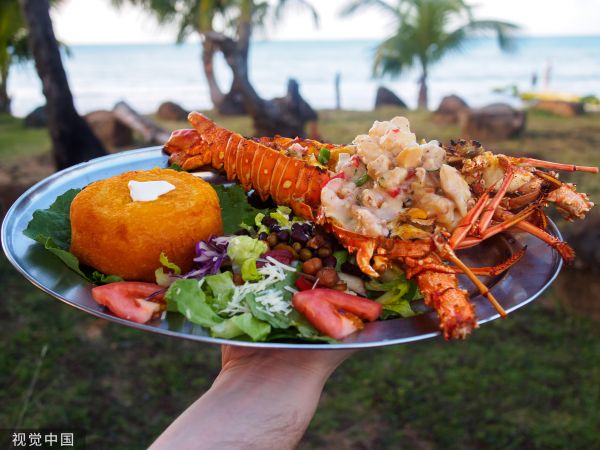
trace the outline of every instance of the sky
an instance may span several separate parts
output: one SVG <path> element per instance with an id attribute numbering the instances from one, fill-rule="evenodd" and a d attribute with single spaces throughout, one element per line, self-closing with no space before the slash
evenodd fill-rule
<path id="1" fill-rule="evenodd" d="M 69 45 L 84 44 L 149 43 L 168 43 L 174 41 L 176 33 L 175 27 L 159 26 L 151 16 L 139 9 L 130 6 L 117 10 L 111 6 L 110 0 L 65 0 L 53 13 L 55 31 L 59 39 Z M 600 0 L 477 0 L 470 3 L 477 6 L 475 11 L 478 19 L 493 19 L 511 21 L 521 26 L 524 34 L 536 36 L 565 35 L 600 35 Z M 381 39 L 388 35 L 389 22 L 376 12 L 363 12 L 351 18 L 340 18 L 338 12 L 346 0 L 312 0 L 320 16 L 320 25 L 316 29 L 310 15 L 294 9 L 274 27 L 269 27 L 268 34 L 261 34 L 256 37 L 275 40 Z"/>

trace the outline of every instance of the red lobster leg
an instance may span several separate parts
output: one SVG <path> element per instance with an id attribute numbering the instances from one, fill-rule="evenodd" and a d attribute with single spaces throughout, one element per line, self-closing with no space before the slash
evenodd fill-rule
<path id="1" fill-rule="evenodd" d="M 566 263 L 572 263 L 575 257 L 575 251 L 566 243 L 531 223 L 527 221 L 520 221 L 513 226 L 521 230 L 531 234 L 540 239 L 556 250 L 561 256 Z M 516 216 L 511 213 L 506 211 L 501 211 L 500 217 L 509 219 Z"/>
<path id="2" fill-rule="evenodd" d="M 530 166 L 574 172 L 577 171 L 592 173 L 598 173 L 599 171 L 598 167 L 588 166 L 582 166 L 567 164 L 546 161 L 532 158 L 527 158 L 524 157 L 520 158 L 512 158 L 512 160 L 518 164 L 530 165 Z"/>

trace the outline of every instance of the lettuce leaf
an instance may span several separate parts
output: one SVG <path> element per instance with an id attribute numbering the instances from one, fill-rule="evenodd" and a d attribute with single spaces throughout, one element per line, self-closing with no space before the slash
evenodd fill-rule
<path id="1" fill-rule="evenodd" d="M 262 275 L 258 272 L 256 264 L 256 258 L 250 258 L 243 261 L 241 268 L 241 276 L 244 281 L 257 281 L 263 279 Z"/>
<path id="2" fill-rule="evenodd" d="M 246 236 L 237 236 L 231 239 L 230 239 L 227 251 L 229 258 L 235 263 L 240 266 L 248 259 L 257 259 L 270 248 L 268 246 L 265 242 Z"/>
<path id="3" fill-rule="evenodd" d="M 201 287 L 201 282 L 194 279 L 180 279 L 171 284 L 165 296 L 167 303 L 167 309 L 170 311 L 178 311 L 186 317 L 189 321 L 208 328 L 218 324 L 223 321 L 211 307 L 207 302 L 206 296 Z"/>
<path id="4" fill-rule="evenodd" d="M 202 288 L 206 295 L 208 303 L 217 311 L 223 310 L 231 299 L 233 295 L 235 287 L 233 281 L 231 272 L 224 272 L 220 274 L 205 276 Z"/>
<path id="5" fill-rule="evenodd" d="M 253 225 L 255 216 L 259 213 L 266 213 L 267 210 L 263 210 L 252 207 L 248 202 L 248 196 L 240 186 L 236 184 L 230 186 L 218 185 L 212 185 L 216 191 L 219 198 L 220 205 L 222 212 L 222 218 L 224 230 L 224 234 L 232 234 L 240 228 L 240 224 Z"/>
<path id="6" fill-rule="evenodd" d="M 254 341 L 265 341 L 271 331 L 271 327 L 269 324 L 257 319 L 250 313 L 244 313 L 239 315 L 232 317 L 217 325 L 211 327 L 211 334 L 215 337 L 230 339 L 246 335 L 250 337 Z"/>
<path id="7" fill-rule="evenodd" d="M 384 294 L 374 299 L 382 304 L 383 308 L 381 318 L 386 319 L 393 317 L 411 317 L 419 314 L 410 307 L 410 302 L 420 297 L 420 294 L 415 283 L 406 279 L 403 273 L 396 278 L 386 282 L 381 282 L 372 280 L 366 283 L 366 288 L 372 291 L 385 292 Z"/>

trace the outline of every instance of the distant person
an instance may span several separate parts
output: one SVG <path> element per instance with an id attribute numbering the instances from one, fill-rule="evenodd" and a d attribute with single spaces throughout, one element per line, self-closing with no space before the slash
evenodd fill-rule
<path id="1" fill-rule="evenodd" d="M 550 87 L 551 78 L 552 74 L 552 63 L 550 59 L 549 58 L 546 62 L 544 73 L 544 90 L 548 91 Z"/>
<path id="2" fill-rule="evenodd" d="M 532 74 L 531 79 L 531 89 L 534 90 L 536 89 L 538 81 L 538 77 L 537 72 L 534 71 Z"/>

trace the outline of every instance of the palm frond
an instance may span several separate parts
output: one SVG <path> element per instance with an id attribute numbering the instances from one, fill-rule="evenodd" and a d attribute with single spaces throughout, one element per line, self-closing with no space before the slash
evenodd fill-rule
<path id="1" fill-rule="evenodd" d="M 374 9 L 397 18 L 399 14 L 399 10 L 384 0 L 350 0 L 342 8 L 339 13 L 340 16 L 345 17 L 352 15 L 364 9 Z M 398 1 L 402 4 L 402 0 Z"/>
<path id="2" fill-rule="evenodd" d="M 288 10 L 292 7 L 308 12 L 312 17 L 314 25 L 317 27 L 319 26 L 319 16 L 317 11 L 310 1 L 304 0 L 278 0 L 273 11 L 273 17 L 276 22 L 280 22 L 287 10 Z"/>
<path id="3" fill-rule="evenodd" d="M 475 20 L 466 25 L 472 33 L 485 32 L 491 32 L 495 34 L 500 48 L 504 51 L 514 51 L 516 48 L 516 41 L 514 38 L 515 33 L 521 28 L 517 25 L 509 22 L 489 20 Z"/>

